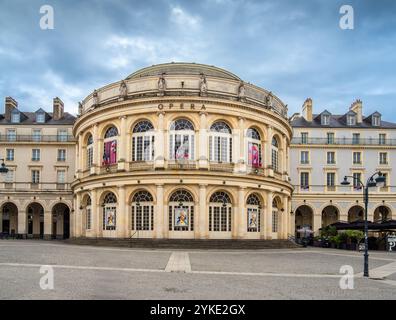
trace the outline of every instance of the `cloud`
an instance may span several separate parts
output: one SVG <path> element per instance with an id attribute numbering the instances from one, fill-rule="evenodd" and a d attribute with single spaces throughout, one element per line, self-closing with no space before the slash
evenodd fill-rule
<path id="1" fill-rule="evenodd" d="M 195 16 L 190 14 L 178 6 L 176 6 L 171 8 L 171 13 L 170 20 L 181 28 L 188 30 L 189 29 L 198 30 L 200 27 L 201 20 L 199 16 Z"/>

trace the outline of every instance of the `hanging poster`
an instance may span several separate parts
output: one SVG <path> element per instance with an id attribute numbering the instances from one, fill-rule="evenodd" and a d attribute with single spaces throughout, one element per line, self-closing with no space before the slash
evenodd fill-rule
<path id="1" fill-rule="evenodd" d="M 115 227 L 115 209 L 109 208 L 107 208 L 105 212 L 105 224 L 106 228 L 111 227 Z"/>
<path id="2" fill-rule="evenodd" d="M 104 143 L 103 166 L 104 165 L 108 165 L 115 164 L 117 161 L 117 141 L 115 140 L 112 141 Z"/>
<path id="3" fill-rule="evenodd" d="M 260 167 L 261 165 L 260 160 L 259 149 L 258 145 L 253 143 L 249 143 L 248 148 L 248 155 L 249 161 L 248 163 L 254 167 Z"/>
<path id="4" fill-rule="evenodd" d="M 174 209 L 175 215 L 175 219 L 174 221 L 175 227 L 188 227 L 189 222 L 188 219 L 188 209 L 186 208 L 176 208 Z"/>
<path id="5" fill-rule="evenodd" d="M 249 209 L 248 212 L 248 228 L 257 228 L 258 226 L 258 221 L 257 210 L 251 209 Z"/>

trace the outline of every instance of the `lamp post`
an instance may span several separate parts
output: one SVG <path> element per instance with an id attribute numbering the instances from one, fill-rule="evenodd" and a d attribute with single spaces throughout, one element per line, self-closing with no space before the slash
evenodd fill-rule
<path id="1" fill-rule="evenodd" d="M 2 161 L 0 168 L 0 174 L 5 175 L 7 174 L 9 170 L 6 166 L 4 160 L 5 159 L 0 159 L 0 161 Z"/>
<path id="2" fill-rule="evenodd" d="M 351 185 L 347 178 L 353 178 L 354 182 L 358 182 L 362 187 L 364 196 L 365 212 L 364 219 L 364 239 L 365 243 L 364 256 L 364 277 L 369 277 L 368 244 L 368 213 L 369 191 L 369 187 L 375 187 L 379 184 L 385 183 L 385 178 L 383 174 L 379 171 L 374 173 L 367 181 L 366 185 L 358 178 L 351 176 L 345 176 L 343 181 L 340 185 L 347 186 Z"/>

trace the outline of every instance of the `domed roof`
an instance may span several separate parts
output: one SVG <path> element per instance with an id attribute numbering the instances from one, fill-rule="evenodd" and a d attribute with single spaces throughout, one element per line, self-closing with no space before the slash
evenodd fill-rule
<path id="1" fill-rule="evenodd" d="M 218 67 L 201 64 L 191 63 L 185 63 L 174 62 L 168 63 L 155 65 L 141 69 L 131 74 L 125 79 L 137 79 L 142 77 L 157 76 L 162 74 L 171 75 L 198 75 L 203 73 L 205 76 L 209 76 L 229 79 L 233 80 L 242 81 L 239 77 L 232 73 Z"/>

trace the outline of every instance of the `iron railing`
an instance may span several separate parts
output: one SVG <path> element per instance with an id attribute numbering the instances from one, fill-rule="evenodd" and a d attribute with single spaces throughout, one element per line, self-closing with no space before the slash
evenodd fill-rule
<path id="1" fill-rule="evenodd" d="M 71 188 L 69 183 L 57 183 L 59 182 L 46 183 L 18 182 L 0 182 L 0 191 L 5 192 L 29 191 L 71 191 Z"/>
<path id="2" fill-rule="evenodd" d="M 375 146 L 396 146 L 396 139 L 390 139 L 368 138 L 302 138 L 298 137 L 292 139 L 291 144 L 294 145 L 354 145 Z"/>
<path id="3" fill-rule="evenodd" d="M 77 140 L 71 135 L 38 135 L 19 135 L 1 134 L 0 137 L 0 142 L 34 142 L 38 143 L 43 142 L 74 142 Z"/>

